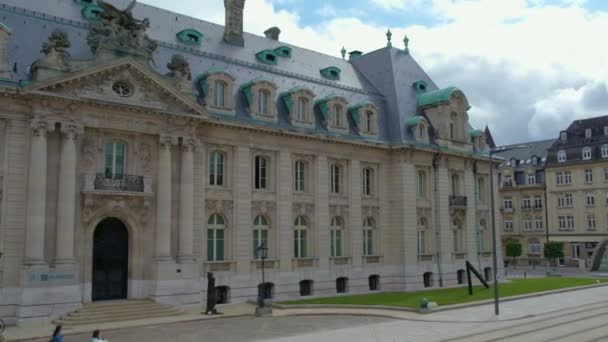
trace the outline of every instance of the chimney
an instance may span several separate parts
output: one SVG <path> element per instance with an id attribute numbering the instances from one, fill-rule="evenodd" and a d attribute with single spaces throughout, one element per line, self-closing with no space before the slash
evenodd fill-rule
<path id="1" fill-rule="evenodd" d="M 281 32 L 281 31 L 278 27 L 274 26 L 264 31 L 264 33 L 267 39 L 271 39 L 277 41 L 279 40 L 279 36 Z"/>
<path id="2" fill-rule="evenodd" d="M 363 53 L 361 51 L 355 50 L 350 52 L 349 53 L 349 61 L 351 61 L 355 60 L 360 57 Z"/>
<path id="3" fill-rule="evenodd" d="M 239 46 L 244 46 L 243 29 L 243 11 L 245 3 L 245 0 L 224 0 L 225 10 L 225 23 L 224 41 L 229 44 Z"/>

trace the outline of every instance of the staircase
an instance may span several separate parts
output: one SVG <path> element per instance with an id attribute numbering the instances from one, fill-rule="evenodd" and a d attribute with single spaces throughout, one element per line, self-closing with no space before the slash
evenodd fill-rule
<path id="1" fill-rule="evenodd" d="M 115 301 L 109 301 L 90 303 L 86 304 L 80 309 L 74 312 L 68 314 L 54 321 L 53 324 L 60 324 L 67 327 L 71 326 L 80 325 L 97 324 L 111 322 L 126 321 L 165 317 L 172 317 L 185 313 L 182 309 L 174 306 L 155 303 L 154 301 L 148 300 L 119 300 Z"/>

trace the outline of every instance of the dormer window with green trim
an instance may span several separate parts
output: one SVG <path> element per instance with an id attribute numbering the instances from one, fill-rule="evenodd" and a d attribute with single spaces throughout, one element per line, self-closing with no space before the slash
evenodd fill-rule
<path id="1" fill-rule="evenodd" d="M 341 71 L 338 67 L 331 66 L 320 70 L 321 75 L 326 78 L 333 80 L 339 80 L 340 78 Z"/>
<path id="2" fill-rule="evenodd" d="M 223 114 L 235 115 L 233 91 L 235 79 L 225 70 L 219 70 L 209 69 L 209 70 L 197 78 L 196 82 L 200 87 L 201 96 L 204 100 L 205 108 L 211 112 L 217 112 Z"/>
<path id="3" fill-rule="evenodd" d="M 413 86 L 417 92 L 422 93 L 426 92 L 427 90 L 428 84 L 426 81 L 422 80 L 419 80 L 415 82 L 414 81 Z"/>
<path id="4" fill-rule="evenodd" d="M 80 5 L 86 6 L 89 5 L 97 5 L 96 0 L 73 0 Z"/>
<path id="5" fill-rule="evenodd" d="M 354 106 L 349 108 L 354 125 L 358 132 L 364 135 L 371 135 L 376 136 L 378 133 L 378 110 L 376 106 L 372 103 L 368 101 L 364 101 Z"/>
<path id="6" fill-rule="evenodd" d="M 201 45 L 203 36 L 203 34 L 196 30 L 192 29 L 184 29 L 177 34 L 177 38 L 183 43 L 190 45 Z"/>
<path id="7" fill-rule="evenodd" d="M 270 64 L 274 65 L 278 64 L 278 56 L 276 52 L 272 50 L 264 50 L 262 51 L 257 53 L 256 56 L 257 60 L 261 62 L 266 64 Z"/>
<path id="8" fill-rule="evenodd" d="M 102 8 L 96 5 L 89 5 L 85 7 L 84 7 L 82 11 L 82 15 L 86 18 L 90 20 L 98 20 L 103 10 Z"/>
<path id="9" fill-rule="evenodd" d="M 291 58 L 292 54 L 292 50 L 290 47 L 286 46 L 281 46 L 273 50 L 279 56 L 285 58 Z"/>

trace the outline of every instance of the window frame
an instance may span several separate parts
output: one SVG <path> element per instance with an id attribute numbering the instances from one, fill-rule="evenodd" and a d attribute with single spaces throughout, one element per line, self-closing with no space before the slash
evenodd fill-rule
<path id="1" fill-rule="evenodd" d="M 224 261 L 226 258 L 226 241 L 227 239 L 226 220 L 225 216 L 219 213 L 214 213 L 208 216 L 207 223 L 207 260 L 212 262 L 217 261 Z M 221 251 L 221 256 L 218 256 L 218 248 L 220 239 L 218 239 L 218 233 L 220 230 L 222 233 L 221 242 L 222 246 Z M 218 223 L 218 218 L 221 218 L 222 224 Z M 210 249 L 210 240 L 213 247 L 214 248 Z M 213 232 L 213 236 L 211 238 L 210 233 Z M 210 253 L 213 255 L 210 258 Z"/>
<path id="2" fill-rule="evenodd" d="M 272 243 L 271 236 L 271 227 L 272 229 L 270 218 L 265 215 L 256 215 L 253 221 L 253 239 L 252 237 L 253 245 L 253 256 L 254 260 L 259 260 L 257 248 L 263 244 L 267 249 L 268 258 L 271 254 L 271 248 L 270 244 Z"/>
<path id="3" fill-rule="evenodd" d="M 225 152 L 217 149 L 209 150 L 208 159 L 208 185 L 216 187 L 225 187 L 227 178 L 226 175 L 226 163 L 227 157 Z M 220 169 L 218 173 L 218 171 L 218 164 Z M 218 161 L 219 158 L 222 161 Z"/>
<path id="4" fill-rule="evenodd" d="M 339 216 L 333 216 L 330 222 L 330 257 L 340 257 L 344 256 L 344 249 L 343 251 L 344 243 L 344 220 Z"/>
<path id="5" fill-rule="evenodd" d="M 127 164 L 127 143 L 121 140 L 114 139 L 104 142 L 104 178 L 109 179 L 123 179 L 126 174 Z M 117 173 L 116 171 L 117 164 L 117 146 L 122 146 L 122 173 Z M 111 161 L 111 169 L 109 174 L 108 172 L 108 153 L 107 149 L 110 144 L 112 146 Z"/>
<path id="6" fill-rule="evenodd" d="M 375 220 L 371 217 L 367 217 L 363 222 L 363 256 L 373 256 L 375 251 L 375 245 L 374 247 L 375 239 L 375 235 L 376 227 Z"/>
<path id="7" fill-rule="evenodd" d="M 583 147 L 582 152 L 582 159 L 585 160 L 591 160 L 592 158 L 592 151 L 591 147 L 590 147 L 586 146 L 588 147 Z"/>
<path id="8" fill-rule="evenodd" d="M 368 197 L 376 197 L 376 184 L 375 168 L 369 166 L 363 167 L 363 176 L 362 174 L 363 182 L 363 196 Z"/>
<path id="9" fill-rule="evenodd" d="M 302 215 L 300 215 L 295 218 L 293 229 L 294 233 L 294 259 L 300 259 L 307 258 L 309 253 L 308 252 L 309 228 L 309 224 L 307 219 Z"/>
<path id="10" fill-rule="evenodd" d="M 272 170 L 272 159 L 269 155 L 261 153 L 255 153 L 253 159 L 253 190 L 255 191 L 268 192 L 273 191 L 272 180 L 273 173 Z"/>
<path id="11" fill-rule="evenodd" d="M 567 155 L 565 150 L 559 150 L 557 153 L 557 159 L 559 163 L 562 163 L 567 161 Z"/>

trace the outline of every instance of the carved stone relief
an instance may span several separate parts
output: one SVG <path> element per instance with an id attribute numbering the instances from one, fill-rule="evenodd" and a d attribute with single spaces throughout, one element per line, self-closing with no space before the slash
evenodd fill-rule
<path id="1" fill-rule="evenodd" d="M 82 216 L 84 223 L 90 223 L 92 218 L 102 213 L 109 215 L 127 212 L 133 216 L 142 227 L 150 224 L 149 219 L 152 215 L 152 198 L 148 197 L 130 196 L 121 196 L 119 195 L 111 196 L 88 194 L 83 196 L 83 207 Z"/>
<path id="2" fill-rule="evenodd" d="M 138 152 L 139 164 L 144 176 L 151 176 L 153 168 L 152 167 L 152 156 L 150 144 L 141 141 L 138 148 Z"/>
<path id="3" fill-rule="evenodd" d="M 346 220 L 348 218 L 349 214 L 349 207 L 345 205 L 330 205 L 329 209 L 330 215 L 330 217 L 334 217 L 337 216 L 341 217 Z"/>
<path id="4" fill-rule="evenodd" d="M 369 206 L 367 207 L 362 207 L 362 220 L 363 220 L 368 217 L 373 217 L 374 221 L 378 222 L 380 215 L 380 208 L 376 206 Z"/>
<path id="5" fill-rule="evenodd" d="M 231 221 L 233 213 L 233 202 L 228 200 L 206 200 L 205 205 L 206 212 L 207 218 L 211 215 L 217 213 L 223 215 L 226 219 L 226 226 L 229 227 L 231 226 Z"/>
<path id="6" fill-rule="evenodd" d="M 252 203 L 252 217 L 257 217 L 255 216 L 262 215 L 267 216 L 271 218 L 273 218 L 276 211 L 276 203 L 274 202 L 262 201 L 255 201 L 253 202 Z"/>
<path id="7" fill-rule="evenodd" d="M 295 220 L 296 217 L 300 216 L 304 216 L 307 220 L 309 222 L 310 226 L 314 226 L 314 222 L 315 212 L 314 204 L 308 203 L 293 203 L 292 209 L 293 211 L 293 219 Z"/>

